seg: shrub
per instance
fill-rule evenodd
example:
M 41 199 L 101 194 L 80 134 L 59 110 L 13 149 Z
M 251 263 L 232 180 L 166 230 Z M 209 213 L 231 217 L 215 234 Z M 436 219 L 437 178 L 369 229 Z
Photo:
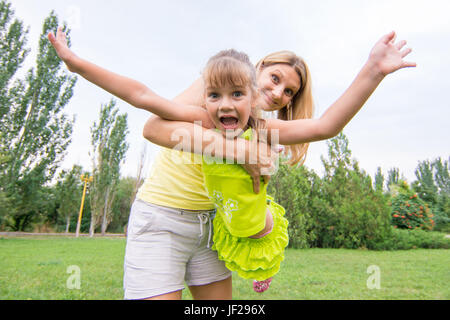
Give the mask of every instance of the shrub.
M 406 229 L 415 229 L 432 230 L 434 225 L 433 217 L 427 204 L 423 200 L 419 198 L 417 194 L 410 189 L 406 181 L 402 181 L 399 185 L 390 186 L 393 193 L 393 195 L 391 206 L 392 223 L 395 228 Z
M 311 170 L 309 170 L 305 167 L 290 167 L 285 164 L 280 164 L 277 174 L 272 177 L 268 186 L 268 194 L 274 197 L 275 200 L 284 207 L 286 211 L 285 216 L 289 223 L 288 229 L 289 237 L 289 247 L 298 248 L 309 248 L 316 237 L 312 224 L 313 222 L 312 217 L 313 213 L 311 203 L 315 197 L 320 184 L 320 178 Z
M 409 230 L 403 229 L 393 229 L 390 237 L 376 243 L 372 249 L 379 250 L 404 250 L 420 248 L 429 249 L 450 249 L 450 239 L 445 237 L 445 233 L 427 231 L 420 229 Z

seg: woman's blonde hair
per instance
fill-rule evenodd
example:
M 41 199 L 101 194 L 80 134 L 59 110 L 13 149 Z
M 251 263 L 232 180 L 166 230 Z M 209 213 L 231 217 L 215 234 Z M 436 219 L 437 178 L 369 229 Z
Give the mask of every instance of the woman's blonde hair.
M 300 88 L 296 94 L 287 105 L 278 111 L 278 119 L 283 120 L 309 119 L 313 117 L 314 109 L 314 103 L 312 94 L 311 75 L 308 67 L 302 58 L 290 51 L 279 51 L 268 55 L 259 61 L 256 65 L 256 69 L 259 71 L 266 67 L 277 64 L 286 64 L 290 66 L 296 71 L 300 78 Z M 297 164 L 302 165 L 305 161 L 309 143 L 303 143 L 294 145 L 286 146 L 285 153 L 289 158 L 288 162 L 291 166 Z
M 205 89 L 209 87 L 217 88 L 227 86 L 234 86 L 249 87 L 252 92 L 252 99 L 255 103 L 259 93 L 256 78 L 256 70 L 254 66 L 251 62 L 247 54 L 231 49 L 221 51 L 209 59 L 208 63 L 204 69 L 202 74 L 205 86 Z M 257 106 L 252 107 L 248 123 L 248 126 L 255 130 L 257 139 L 259 139 L 265 136 L 260 134 L 260 131 L 266 128 L 265 120 L 258 117 L 258 111 Z

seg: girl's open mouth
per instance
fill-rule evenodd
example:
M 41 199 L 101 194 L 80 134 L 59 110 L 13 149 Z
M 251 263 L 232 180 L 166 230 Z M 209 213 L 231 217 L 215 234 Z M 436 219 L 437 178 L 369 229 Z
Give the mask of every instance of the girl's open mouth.
M 219 119 L 222 125 L 225 130 L 234 130 L 238 128 L 239 126 L 239 122 L 237 118 L 232 116 L 223 116 L 219 118 Z

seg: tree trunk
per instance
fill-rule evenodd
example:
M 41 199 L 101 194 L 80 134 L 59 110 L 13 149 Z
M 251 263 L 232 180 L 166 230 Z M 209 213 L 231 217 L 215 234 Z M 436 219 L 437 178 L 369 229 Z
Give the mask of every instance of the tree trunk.
M 66 234 L 69 233 L 70 221 L 70 216 L 67 216 L 66 219 L 66 227 L 65 232 Z
M 105 201 L 103 211 L 102 224 L 101 229 L 101 233 L 103 237 L 105 235 L 108 224 L 107 220 L 108 202 L 109 195 L 110 191 L 110 188 L 107 188 L 105 197 Z
M 89 232 L 89 236 L 92 237 L 94 236 L 95 228 L 95 216 L 94 212 L 91 212 L 91 219 Z

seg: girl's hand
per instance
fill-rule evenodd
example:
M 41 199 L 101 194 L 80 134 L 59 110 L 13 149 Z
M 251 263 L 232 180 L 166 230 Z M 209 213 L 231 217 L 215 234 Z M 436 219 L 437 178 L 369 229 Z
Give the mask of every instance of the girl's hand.
M 48 38 L 55 50 L 60 59 L 65 63 L 70 71 L 74 72 L 73 68 L 70 63 L 71 60 L 75 55 L 70 49 L 68 46 L 65 32 L 62 31 L 62 27 L 58 27 L 57 31 L 56 36 L 51 32 L 48 34 Z
M 242 166 L 247 172 L 251 177 L 253 182 L 253 189 L 256 194 L 258 194 L 260 190 L 261 177 L 263 178 L 265 185 L 269 182 L 271 173 L 272 175 L 275 171 L 275 167 L 274 164 L 280 150 L 279 148 L 273 148 L 269 145 L 263 142 L 255 142 L 251 146 L 249 163 L 242 164 Z
M 403 40 L 396 42 L 395 41 L 396 36 L 394 30 L 388 34 L 384 36 L 376 43 L 371 52 L 369 56 L 369 62 L 375 67 L 377 72 L 383 77 L 398 70 L 402 68 L 409 67 L 415 67 L 417 63 L 413 62 L 409 62 L 402 60 L 413 50 L 410 48 L 401 49 L 406 45 L 406 40 Z

